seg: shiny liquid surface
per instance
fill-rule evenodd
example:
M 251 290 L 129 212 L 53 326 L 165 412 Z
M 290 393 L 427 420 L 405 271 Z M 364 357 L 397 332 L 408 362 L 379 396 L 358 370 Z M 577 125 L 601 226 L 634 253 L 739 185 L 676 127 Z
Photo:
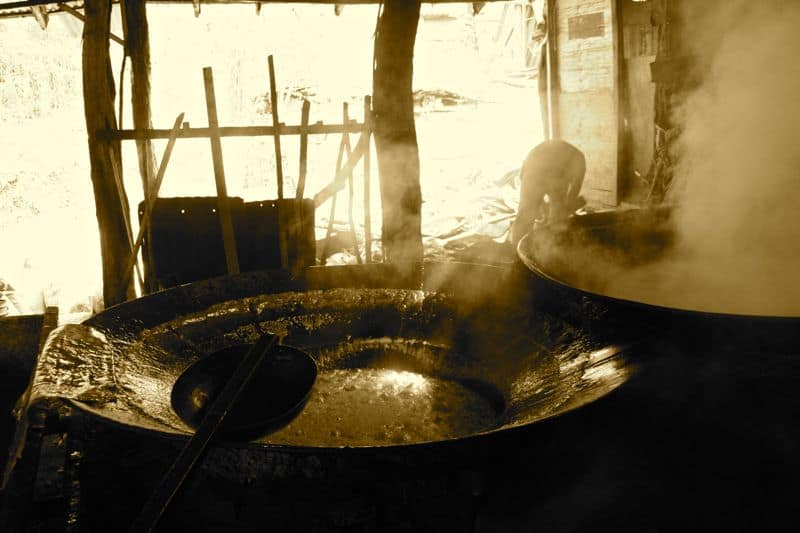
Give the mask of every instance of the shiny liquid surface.
M 490 429 L 498 424 L 498 414 L 487 397 L 460 382 L 402 370 L 360 368 L 328 370 L 320 373 L 304 410 L 285 428 L 265 438 L 262 442 L 303 446 L 364 446 L 405 444 L 434 441 L 463 436 Z

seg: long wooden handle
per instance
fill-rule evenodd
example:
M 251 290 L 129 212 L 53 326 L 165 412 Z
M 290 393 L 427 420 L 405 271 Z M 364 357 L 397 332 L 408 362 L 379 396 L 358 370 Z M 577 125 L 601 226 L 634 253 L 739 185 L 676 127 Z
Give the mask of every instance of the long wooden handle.
M 264 357 L 276 344 L 278 337 L 271 334 L 265 334 L 259 340 L 247 353 L 209 409 L 195 433 L 170 467 L 130 528 L 131 533 L 149 532 L 153 530 L 171 501 L 180 488 L 189 473 L 221 425 L 225 417 L 254 374 Z

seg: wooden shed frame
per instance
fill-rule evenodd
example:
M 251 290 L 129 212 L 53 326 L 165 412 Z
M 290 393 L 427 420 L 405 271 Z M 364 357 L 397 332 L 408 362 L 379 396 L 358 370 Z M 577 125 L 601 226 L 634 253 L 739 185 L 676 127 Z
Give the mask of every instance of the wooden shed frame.
M 61 10 L 84 20 L 82 67 L 84 106 L 92 179 L 101 245 L 105 306 L 111 306 L 136 296 L 130 268 L 137 263 L 129 217 L 130 209 L 121 174 L 121 141 L 136 141 L 140 175 L 146 204 L 152 197 L 157 178 L 156 160 L 151 140 L 169 138 L 170 130 L 153 128 L 150 104 L 150 53 L 147 3 L 190 3 L 199 14 L 200 0 L 90 0 L 57 3 L 47 0 L 20 0 L 0 5 L 6 15 L 33 15 L 45 26 L 48 13 Z M 381 4 L 375 37 L 371 108 L 365 108 L 364 121 L 337 124 L 287 125 L 276 121 L 272 126 L 220 127 L 209 118 L 209 127 L 190 127 L 185 123 L 177 132 L 177 138 L 209 138 L 213 142 L 224 136 L 271 136 L 355 132 L 364 132 L 349 159 L 333 180 L 315 199 L 317 206 L 344 185 L 346 178 L 362 155 L 369 154 L 369 139 L 374 135 L 381 193 L 384 260 L 394 263 L 402 270 L 409 270 L 422 259 L 420 169 L 413 109 L 412 64 L 421 0 L 307 0 L 303 3 L 296 0 L 202 0 L 206 3 L 223 4 L 312 3 L 336 5 L 353 4 Z M 109 55 L 111 41 L 122 45 L 129 60 L 133 129 L 119 129 L 115 109 L 116 88 Z M 546 92 L 549 114 L 558 109 L 556 59 L 553 47 L 549 46 Z M 123 36 L 117 36 L 109 30 L 113 2 L 119 4 L 122 16 Z M 558 129 L 550 118 L 547 137 L 558 137 Z M 452 3 L 458 0 L 427 0 L 428 3 Z M 548 0 L 548 12 L 552 14 L 555 0 Z M 224 231 L 224 205 L 219 210 Z

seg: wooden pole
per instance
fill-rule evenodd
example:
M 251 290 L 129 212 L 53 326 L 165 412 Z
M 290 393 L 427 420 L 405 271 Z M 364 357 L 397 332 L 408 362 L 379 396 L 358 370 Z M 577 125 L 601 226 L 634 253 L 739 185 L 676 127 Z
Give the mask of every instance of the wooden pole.
M 112 153 L 111 158 L 113 175 L 120 199 L 125 197 L 125 191 L 122 176 L 122 171 L 118 167 Z M 129 216 L 128 212 L 124 212 L 125 223 L 126 227 L 128 240 L 130 249 L 133 250 L 134 244 Z M 144 291 L 144 281 L 138 262 L 134 262 L 133 266 L 136 271 L 139 287 Z M 122 284 L 124 285 L 129 280 L 125 279 Z M 127 267 L 126 272 L 129 270 Z
M 386 0 L 376 30 L 373 81 L 373 102 L 375 142 L 379 169 L 383 219 L 382 232 L 384 256 L 389 261 L 397 264 L 401 274 L 411 274 L 415 264 L 422 260 L 420 166 L 413 110 L 412 78 L 413 74 L 413 54 L 420 10 L 420 0 Z
M 151 68 L 148 24 L 145 0 L 126 0 L 121 3 L 126 52 L 131 62 L 131 96 L 133 123 L 134 129 L 151 129 L 152 125 L 150 97 L 151 93 L 150 76 Z M 139 170 L 142 184 L 144 201 L 148 201 L 153 189 L 157 165 L 152 143 L 149 139 L 137 139 L 136 144 Z M 149 234 L 143 249 L 145 264 L 152 264 L 150 246 L 151 238 Z M 156 287 L 148 286 L 142 289 L 151 293 Z
M 359 249 L 355 222 L 353 214 L 354 202 L 354 190 L 353 175 L 352 172 L 348 174 L 348 220 L 352 235 L 352 241 L 354 253 L 358 264 L 362 264 L 362 260 Z M 349 134 L 346 130 L 343 135 L 343 141 L 346 155 L 349 157 L 352 153 L 349 138 Z M 343 121 L 346 125 L 349 121 L 349 107 L 347 102 L 343 102 Z
M 311 251 L 304 237 L 306 234 L 306 221 L 304 215 L 303 202 L 307 172 L 308 138 L 307 130 L 309 121 L 310 109 L 310 102 L 304 98 L 301 113 L 301 122 L 300 145 L 298 182 L 296 192 L 295 212 L 296 216 L 293 218 L 294 236 L 296 249 L 295 260 L 292 271 L 298 274 L 305 265 L 314 263 L 314 257 L 311 257 Z
M 131 60 L 131 96 L 133 115 L 133 124 L 135 129 L 152 129 L 150 98 L 150 66 L 149 31 L 148 26 L 145 0 L 125 0 L 123 14 L 126 22 L 124 26 L 127 52 Z M 151 141 L 144 139 L 137 139 L 136 143 L 138 152 L 139 167 L 146 200 L 152 189 L 156 171 L 156 163 Z
M 282 157 L 280 137 L 280 133 L 281 126 L 279 121 L 275 73 L 273 56 L 269 55 L 268 60 L 270 99 L 273 122 L 274 133 L 273 137 L 276 162 L 276 170 L 278 194 L 278 226 L 279 244 L 281 265 L 282 269 L 289 269 L 288 252 L 288 247 L 286 231 L 286 215 L 283 203 L 284 195 L 283 186 Z
M 129 228 L 125 226 L 125 214 L 130 209 L 125 194 L 119 195 L 114 179 L 113 164 L 120 165 L 120 147 L 118 141 L 107 142 L 100 139 L 98 133 L 102 131 L 114 131 L 117 127 L 114 106 L 115 89 L 109 56 L 109 43 L 111 4 L 108 0 L 86 0 L 84 4 L 85 14 L 82 55 L 84 109 L 87 131 L 93 189 L 100 235 L 103 270 L 103 290 L 105 307 L 115 305 L 135 296 L 133 284 L 128 282 L 124 287 L 120 285 L 125 261 L 130 251 L 127 237 Z
M 173 126 L 173 136 L 169 139 L 162 158 L 150 196 L 145 201 L 145 209 L 136 239 L 132 244 L 130 256 L 124 272 L 126 277 L 123 281 L 127 282 L 127 276 L 130 276 L 131 266 L 138 265 L 137 258 L 138 251 L 142 244 L 145 235 L 149 234 L 150 224 L 149 224 L 155 204 L 171 155 L 184 114 L 182 112 L 176 119 Z
M 301 117 L 300 148 L 299 173 L 298 184 L 296 194 L 296 201 L 301 202 L 304 196 L 305 184 L 307 173 L 308 132 L 308 128 L 310 109 L 310 102 L 304 99 L 302 104 Z
M 548 125 L 549 139 L 560 139 L 560 119 L 559 102 L 560 84 L 558 60 L 558 26 L 556 4 L 556 0 L 546 0 L 547 17 L 546 66 Z
M 371 119 L 371 96 L 367 95 L 364 99 L 364 132 L 367 136 L 365 149 L 363 157 L 364 161 L 364 214 L 365 236 L 365 262 L 369 263 L 372 259 L 372 239 L 371 216 L 371 197 L 370 182 L 371 178 L 370 173 L 370 139 L 372 126 Z
M 229 206 L 220 138 L 218 134 L 218 122 L 212 68 L 206 66 L 203 70 L 209 128 L 212 133 L 210 138 L 218 202 L 218 214 L 220 222 L 228 274 L 239 274 L 238 255 L 234 230 Z

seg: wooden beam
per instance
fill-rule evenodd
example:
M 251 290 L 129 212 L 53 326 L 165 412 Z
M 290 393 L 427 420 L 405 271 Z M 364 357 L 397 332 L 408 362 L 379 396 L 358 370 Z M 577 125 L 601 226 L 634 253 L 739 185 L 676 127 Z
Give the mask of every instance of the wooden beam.
M 386 0 L 376 28 L 374 69 L 373 74 L 373 102 L 375 141 L 379 172 L 383 219 L 382 234 L 385 259 L 398 265 L 403 272 L 422 260 L 423 253 L 421 237 L 421 195 L 419 158 L 413 110 L 412 78 L 413 74 L 413 54 L 420 10 L 420 0 Z
M 67 13 L 78 19 L 85 23 L 85 16 L 78 11 L 67 4 L 61 3 L 59 6 L 59 10 Z M 125 45 L 125 41 L 113 33 L 109 31 L 109 37 L 115 42 L 120 45 L 124 47 Z
M 236 137 L 273 136 L 277 130 L 282 135 L 323 135 L 347 132 L 354 133 L 364 130 L 365 125 L 352 120 L 349 124 L 326 124 L 318 123 L 305 126 L 301 125 L 281 125 L 278 130 L 272 126 L 245 126 L 219 127 L 216 133 L 221 137 Z M 105 140 L 163 139 L 168 139 L 170 135 L 170 129 L 137 129 L 112 130 L 99 133 Z M 180 130 L 179 138 L 210 138 L 212 134 L 211 129 L 203 127 L 195 128 L 186 126 Z
M 98 136 L 99 131 L 115 130 L 116 126 L 114 103 L 115 88 L 109 56 L 109 41 L 111 4 L 109 0 L 86 0 L 82 56 L 84 105 L 92 179 L 96 210 L 100 233 L 105 305 L 110 306 L 135 296 L 133 284 L 129 283 L 124 288 L 120 285 L 125 261 L 129 253 L 125 215 L 130 208 L 124 192 L 119 196 L 114 178 L 113 167 L 121 162 L 119 142 L 101 140 Z
M 324 4 L 333 5 L 337 4 L 346 5 L 372 5 L 380 3 L 381 0 L 201 0 L 206 4 L 294 4 L 298 3 L 315 4 Z M 55 3 L 51 0 L 19 0 L 17 1 L 0 4 L 0 11 Z M 193 4 L 195 0 L 146 0 L 152 4 Z M 425 0 L 425 2 L 430 4 L 463 3 L 465 0 Z M 500 2 L 509 0 L 485 0 L 485 2 Z M 114 3 L 119 3 L 119 0 L 114 0 Z

